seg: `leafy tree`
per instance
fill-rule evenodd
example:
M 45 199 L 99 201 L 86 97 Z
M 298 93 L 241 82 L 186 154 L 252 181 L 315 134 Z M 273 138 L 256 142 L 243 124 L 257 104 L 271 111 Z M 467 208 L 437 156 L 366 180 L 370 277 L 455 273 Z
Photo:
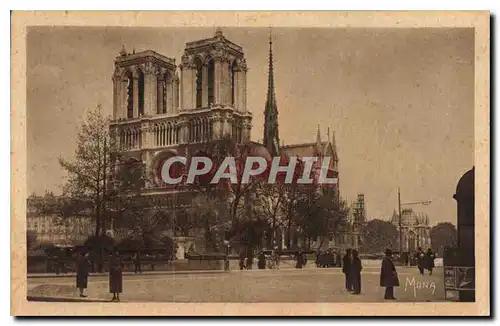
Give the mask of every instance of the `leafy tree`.
M 378 219 L 374 219 L 367 222 L 363 225 L 363 251 L 367 253 L 379 253 L 384 252 L 385 249 L 394 247 L 398 242 L 398 231 L 396 227 L 392 223 L 382 220 Z
M 432 227 L 430 231 L 431 243 L 433 251 L 438 253 L 439 256 L 442 256 L 444 247 L 446 246 L 453 247 L 457 245 L 457 231 L 456 227 L 452 224 L 448 222 L 442 222 Z
M 304 232 L 304 235 L 309 239 L 320 237 L 320 247 L 322 246 L 325 239 L 345 224 L 347 216 L 347 206 L 345 202 L 337 197 L 333 188 L 323 187 L 313 184 L 299 188 L 299 197 L 296 206 L 296 211 L 299 218 L 297 222 Z
M 67 181 L 64 187 L 64 194 L 70 201 L 63 204 L 63 216 L 70 216 L 76 212 L 90 209 L 95 220 L 95 229 L 94 236 L 103 235 L 106 225 L 106 218 L 117 219 L 121 218 L 122 214 L 133 207 L 134 199 L 140 196 L 145 183 L 145 167 L 142 162 L 132 159 L 125 160 L 117 155 L 116 136 L 109 131 L 109 117 L 103 116 L 102 107 L 99 105 L 89 111 L 79 130 L 77 140 L 77 148 L 72 161 L 61 158 L 59 160 L 61 167 L 68 173 Z
M 87 200 L 92 203 L 93 215 L 95 218 L 95 235 L 96 237 L 102 234 L 104 227 L 104 219 L 103 210 L 105 207 L 110 178 L 113 172 L 113 168 L 111 162 L 111 155 L 114 151 L 114 143 L 109 131 L 109 118 L 104 117 L 101 106 L 99 105 L 89 111 L 86 118 L 80 127 L 77 138 L 77 146 L 73 162 L 60 157 L 59 162 L 61 166 L 67 173 L 67 181 L 64 187 L 64 194 L 69 197 L 81 200 Z

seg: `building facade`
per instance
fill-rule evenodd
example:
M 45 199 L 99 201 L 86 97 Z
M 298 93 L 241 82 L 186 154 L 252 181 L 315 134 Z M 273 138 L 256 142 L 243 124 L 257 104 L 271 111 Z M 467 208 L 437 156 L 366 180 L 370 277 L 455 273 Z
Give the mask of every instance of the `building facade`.
M 27 231 L 32 232 L 35 236 L 35 243 L 39 245 L 42 244 L 53 244 L 76 245 L 83 244 L 88 237 L 94 234 L 95 228 L 95 222 L 88 213 L 88 211 L 84 211 L 77 215 L 67 216 L 63 216 L 59 211 L 64 198 L 60 197 L 46 196 L 31 196 L 27 202 Z
M 247 67 L 243 49 L 225 38 L 218 28 L 213 38 L 187 43 L 179 66 L 175 64 L 175 59 L 166 57 L 151 50 L 130 54 L 123 49 L 115 60 L 115 71 L 113 77 L 113 119 L 110 128 L 118 144 L 118 156 L 125 162 L 143 162 L 148 176 L 146 186 L 147 190 L 164 192 L 167 188 L 161 177 L 161 164 L 169 157 L 179 155 L 189 158 L 202 149 L 204 144 L 229 137 L 238 143 L 248 142 L 250 138 L 252 115 L 247 108 L 246 91 Z
M 402 248 L 403 252 L 415 252 L 419 247 L 425 250 L 431 247 L 431 240 L 430 233 L 431 227 L 429 224 L 429 218 L 427 214 L 414 212 L 411 208 L 406 208 L 401 211 Z M 399 228 L 399 221 L 398 214 L 394 210 L 391 222 Z

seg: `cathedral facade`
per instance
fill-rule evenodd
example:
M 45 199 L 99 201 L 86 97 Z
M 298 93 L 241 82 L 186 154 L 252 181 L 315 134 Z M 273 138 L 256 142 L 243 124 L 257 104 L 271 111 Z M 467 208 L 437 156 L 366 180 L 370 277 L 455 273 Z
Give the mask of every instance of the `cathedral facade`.
M 427 214 L 419 213 L 414 212 L 411 208 L 404 208 L 401 213 L 401 230 L 402 248 L 403 252 L 415 252 L 419 247 L 425 250 L 431 247 L 431 240 L 430 233 L 431 227 L 429 223 L 429 218 Z M 392 217 L 391 222 L 399 228 L 399 220 L 397 212 L 394 210 Z
M 126 162 L 136 161 L 144 163 L 147 173 L 146 191 L 165 190 L 166 186 L 161 179 L 159 166 L 169 157 L 178 155 L 190 157 L 206 144 L 212 141 L 230 137 L 238 143 L 248 142 L 250 138 L 252 115 L 247 108 L 246 92 L 247 68 L 243 49 L 225 38 L 219 28 L 213 38 L 187 43 L 179 67 L 174 60 L 150 50 L 129 54 L 123 49 L 115 60 L 115 71 L 113 77 L 113 120 L 110 127 L 112 134 L 116 137 L 119 155 Z
M 142 163 L 146 170 L 147 179 L 142 193 L 151 200 L 143 206 L 159 205 L 175 210 L 190 205 L 193 194 L 167 185 L 163 182 L 160 174 L 162 163 L 171 156 L 183 156 L 189 159 L 204 149 L 209 144 L 228 137 L 237 143 L 250 142 L 252 115 L 247 106 L 247 66 L 243 48 L 227 39 L 219 28 L 212 38 L 186 43 L 180 66 L 175 60 L 150 50 L 131 54 L 123 49 L 115 59 L 115 71 L 113 75 L 113 119 L 109 128 L 116 139 L 120 161 L 127 164 Z M 334 132 L 323 139 L 319 130 L 315 142 L 280 146 L 278 127 L 278 110 L 274 82 L 272 42 L 270 37 L 269 48 L 269 66 L 267 98 L 265 104 L 264 143 L 257 146 L 265 147 L 271 156 L 331 156 L 329 177 L 339 177 L 337 151 Z M 277 240 L 283 244 L 296 242 L 285 238 L 290 236 L 282 232 Z M 336 235 L 331 234 L 326 246 L 337 246 Z M 335 200 L 340 198 L 337 183 Z

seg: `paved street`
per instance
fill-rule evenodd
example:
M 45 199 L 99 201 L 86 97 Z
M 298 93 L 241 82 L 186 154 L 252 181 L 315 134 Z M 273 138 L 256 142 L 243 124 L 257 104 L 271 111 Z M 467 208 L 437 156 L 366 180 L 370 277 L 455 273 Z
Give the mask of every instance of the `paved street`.
M 122 302 L 152 301 L 179 302 L 377 302 L 382 301 L 384 288 L 379 287 L 379 268 L 369 267 L 362 271 L 362 295 L 350 295 L 344 289 L 344 276 L 340 269 L 322 269 L 286 270 L 277 271 L 269 270 L 233 271 L 229 273 L 220 272 L 183 274 L 159 274 L 125 275 L 124 280 L 124 292 L 121 296 Z M 420 276 L 415 268 L 399 268 L 401 287 L 397 288 L 396 295 L 399 302 L 444 301 L 444 293 L 441 268 L 437 269 L 433 276 Z M 53 277 L 49 278 L 28 278 L 28 295 L 64 298 L 78 298 L 74 277 Z M 90 276 L 87 292 L 91 300 L 108 300 L 111 296 L 108 292 L 108 280 L 106 276 Z

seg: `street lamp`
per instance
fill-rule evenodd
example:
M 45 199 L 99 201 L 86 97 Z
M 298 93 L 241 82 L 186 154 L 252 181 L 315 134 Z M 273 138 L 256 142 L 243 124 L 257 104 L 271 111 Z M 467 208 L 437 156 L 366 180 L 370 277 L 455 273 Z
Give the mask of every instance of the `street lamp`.
M 427 205 L 431 204 L 431 201 L 420 201 L 405 203 L 401 203 L 400 189 L 398 186 L 398 209 L 399 217 L 398 221 L 399 227 L 399 249 L 400 259 L 402 256 L 402 250 L 403 252 L 402 243 L 402 219 L 401 206 L 418 205 Z

